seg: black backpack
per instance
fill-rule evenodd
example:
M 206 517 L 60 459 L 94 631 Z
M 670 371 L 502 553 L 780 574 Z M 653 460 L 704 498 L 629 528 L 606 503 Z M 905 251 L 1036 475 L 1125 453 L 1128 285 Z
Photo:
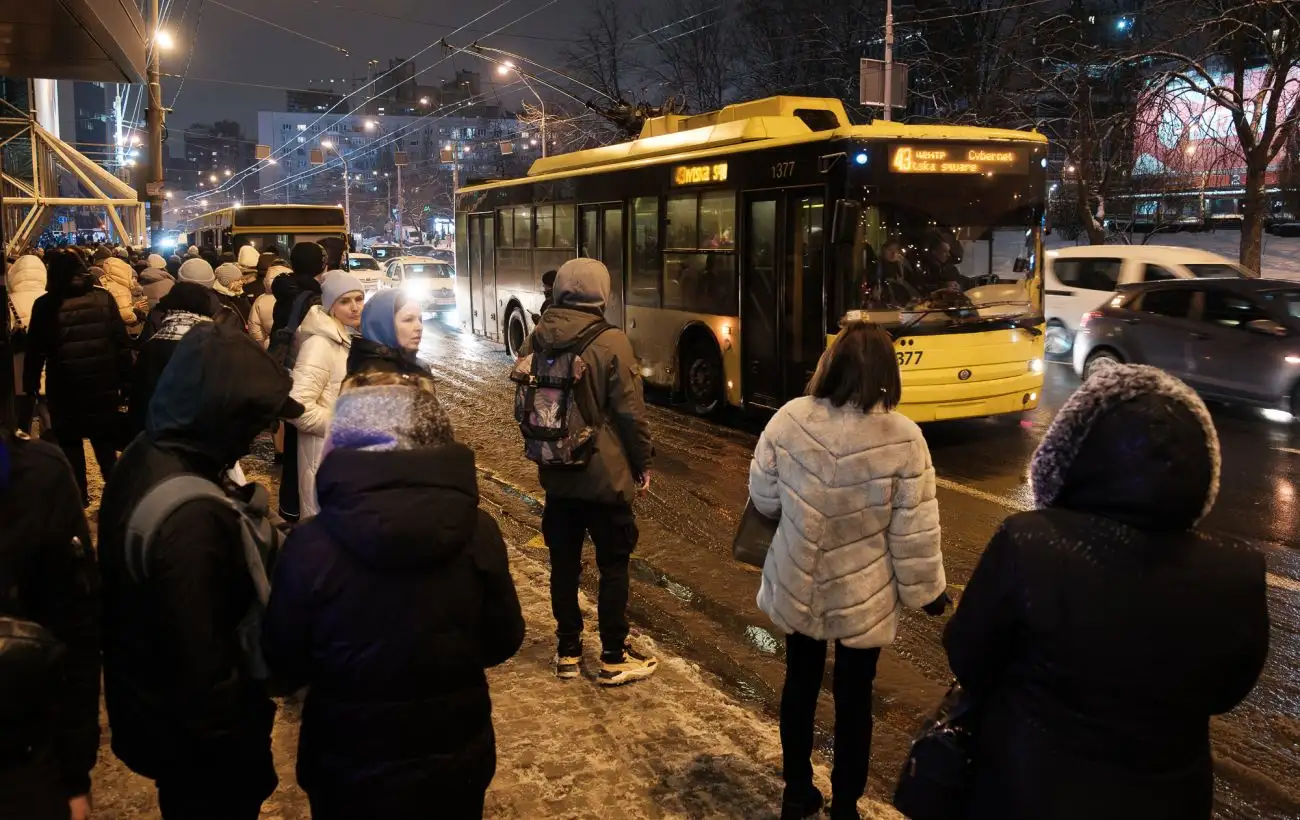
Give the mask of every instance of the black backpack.
M 295 340 L 297 331 L 307 313 L 313 305 L 320 304 L 320 294 L 314 291 L 306 291 L 295 297 L 288 319 L 284 327 L 273 330 L 268 347 L 268 352 L 276 362 L 290 372 L 294 366 L 298 350 Z

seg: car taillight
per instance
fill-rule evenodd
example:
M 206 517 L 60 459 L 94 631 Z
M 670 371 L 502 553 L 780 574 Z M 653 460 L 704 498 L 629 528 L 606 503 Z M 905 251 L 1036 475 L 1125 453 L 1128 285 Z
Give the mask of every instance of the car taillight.
M 1091 320 L 1101 318 L 1103 314 L 1097 311 L 1092 311 L 1083 314 L 1080 319 L 1079 328 L 1081 331 L 1087 328 Z

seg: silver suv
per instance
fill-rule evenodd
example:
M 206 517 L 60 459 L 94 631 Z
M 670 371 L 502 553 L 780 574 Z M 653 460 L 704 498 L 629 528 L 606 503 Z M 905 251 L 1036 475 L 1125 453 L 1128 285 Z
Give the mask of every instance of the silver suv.
M 1249 279 L 1206 279 L 1150 282 L 1120 289 L 1108 302 L 1082 316 L 1073 354 L 1075 372 L 1085 379 L 1104 359 L 1151 365 L 1177 376 L 1207 398 L 1262 407 L 1270 418 L 1300 418 L 1300 285 L 1288 281 Z

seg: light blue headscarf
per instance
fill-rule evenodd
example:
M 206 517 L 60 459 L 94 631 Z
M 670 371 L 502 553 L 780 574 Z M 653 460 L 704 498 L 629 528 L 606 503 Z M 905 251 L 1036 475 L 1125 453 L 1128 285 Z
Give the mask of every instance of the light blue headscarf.
M 362 313 L 361 328 L 363 338 L 394 349 L 399 349 L 395 319 L 398 301 L 402 294 L 400 290 L 393 288 L 379 290 L 366 304 Z

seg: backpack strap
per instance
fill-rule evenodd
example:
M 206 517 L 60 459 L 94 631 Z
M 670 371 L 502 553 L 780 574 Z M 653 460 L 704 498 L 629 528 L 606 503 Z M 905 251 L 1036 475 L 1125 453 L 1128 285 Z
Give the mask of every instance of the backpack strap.
M 151 551 L 163 523 L 181 506 L 191 501 L 203 499 L 213 500 L 235 513 L 240 523 L 243 558 L 248 569 L 259 601 L 264 605 L 269 598 L 270 585 L 266 565 L 276 537 L 269 519 L 269 495 L 263 486 L 252 485 L 250 501 L 242 503 L 231 497 L 215 482 L 197 475 L 184 473 L 165 478 L 149 489 L 131 513 L 126 529 L 125 563 L 130 577 L 137 583 L 141 583 L 149 577 Z
M 12 328 L 13 332 L 26 331 L 26 328 L 17 309 L 12 300 L 11 296 L 7 296 L 8 307 L 12 321 Z
M 312 305 L 312 298 L 315 294 L 313 291 L 309 290 L 298 295 L 295 299 L 291 308 L 291 311 L 286 323 L 286 329 L 292 331 L 296 331 L 304 319 L 307 312 Z

